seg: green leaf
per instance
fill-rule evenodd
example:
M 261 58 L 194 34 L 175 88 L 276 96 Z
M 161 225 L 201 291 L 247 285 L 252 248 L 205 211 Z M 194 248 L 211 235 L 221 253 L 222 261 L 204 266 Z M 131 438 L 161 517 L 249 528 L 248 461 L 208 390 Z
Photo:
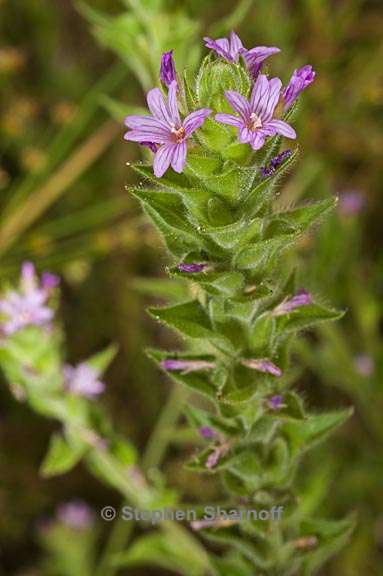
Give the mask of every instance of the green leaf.
M 257 317 L 250 329 L 250 347 L 255 356 L 261 357 L 266 356 L 271 353 L 275 336 L 275 320 L 270 313 L 267 312 Z
M 222 166 L 222 162 L 219 156 L 211 153 L 192 152 L 188 154 L 186 168 L 186 174 L 191 174 L 195 178 L 202 180 L 212 175 L 221 171 Z
M 240 554 L 230 554 L 230 556 L 226 558 L 214 558 L 214 564 L 217 570 L 219 576 L 254 576 L 254 569 L 251 563 L 246 561 Z
M 208 223 L 215 226 L 224 226 L 232 223 L 234 215 L 232 211 L 226 202 L 222 199 L 216 196 L 211 197 L 211 193 L 207 192 L 209 199 L 207 205 Z
M 244 218 L 240 219 L 242 220 L 222 226 L 213 227 L 205 227 L 203 230 L 203 234 L 207 234 L 216 243 L 223 248 L 227 250 L 232 250 L 237 247 L 250 243 L 255 238 L 259 239 L 262 228 L 263 221 L 259 218 L 255 218 L 251 220 Z
M 324 439 L 330 434 L 347 421 L 353 413 L 353 408 L 339 411 L 307 416 L 304 420 L 290 420 L 282 424 L 281 430 L 287 437 L 290 445 L 290 449 L 293 454 L 306 450 Z
M 345 315 L 343 311 L 334 310 L 315 303 L 310 304 L 299 307 L 287 314 L 276 318 L 277 332 L 279 333 L 289 333 L 308 328 L 318 323 L 325 321 L 333 321 L 338 319 Z
M 74 446 L 69 445 L 62 435 L 57 433 L 52 435 L 48 451 L 44 459 L 40 469 L 41 476 L 50 477 L 65 473 L 72 469 L 81 459 L 87 449 L 87 445 L 81 443 Z
M 149 308 L 150 314 L 157 320 L 174 328 L 186 336 L 193 338 L 211 338 L 215 339 L 221 337 L 213 329 L 208 315 L 199 302 L 196 300 L 168 307 Z
M 186 354 L 174 353 L 168 353 L 161 351 L 152 349 L 148 349 L 147 354 L 166 374 L 170 378 L 177 384 L 183 385 L 192 390 L 201 394 L 210 400 L 214 402 L 216 399 L 218 388 L 215 386 L 210 378 L 210 374 L 202 371 L 189 372 L 167 371 L 162 367 L 161 362 L 166 359 L 181 358 L 214 361 L 214 357 L 204 356 L 198 356 L 198 357 Z
M 139 189 L 135 189 L 131 191 L 143 204 L 145 210 L 151 218 L 163 237 L 168 249 L 175 254 L 180 256 L 186 251 L 202 249 L 204 242 L 199 238 L 197 230 L 189 223 L 183 202 L 179 196 L 170 192 Z
M 132 164 L 132 169 L 140 176 L 146 180 L 156 185 L 156 187 L 162 188 L 171 191 L 182 191 L 187 190 L 190 186 L 190 180 L 183 174 L 179 174 L 170 169 L 160 178 L 156 177 L 153 172 L 153 166 L 150 164 L 136 163 L 138 164 Z
M 307 520 L 302 523 L 302 529 L 303 537 L 315 537 L 318 541 L 317 547 L 307 555 L 303 562 L 302 571 L 302 576 L 310 576 L 320 568 L 329 558 L 335 554 L 346 544 L 355 528 L 356 522 L 355 515 L 351 515 L 346 518 L 341 520 Z
M 170 278 L 153 278 L 139 277 L 132 280 L 130 286 L 139 293 L 157 298 L 162 298 L 174 301 L 185 301 L 190 295 L 190 291 L 188 283 L 181 277 L 169 279 Z
M 291 210 L 274 214 L 271 222 L 267 231 L 268 235 L 279 233 L 279 234 L 291 231 L 296 231 L 298 234 L 304 232 L 316 222 L 324 217 L 327 213 L 335 208 L 337 201 L 336 197 L 330 197 L 318 202 L 295 208 Z
M 244 278 L 243 274 L 236 272 L 223 271 L 221 272 L 209 271 L 198 273 L 191 273 L 179 271 L 176 266 L 168 271 L 174 276 L 191 280 L 201 285 L 209 293 L 213 295 L 225 295 L 228 297 L 233 297 L 239 293 L 242 293 L 244 286 Z
M 248 560 L 250 560 L 257 569 L 267 571 L 270 566 L 270 560 L 266 558 L 264 548 L 260 542 L 256 539 L 252 538 L 250 542 L 240 530 L 238 526 L 233 527 L 222 528 L 211 530 L 203 530 L 202 535 L 208 540 L 214 543 L 223 544 L 235 549 L 242 553 Z
M 223 158 L 239 162 L 239 163 L 244 162 L 248 159 L 249 155 L 251 152 L 251 147 L 247 144 L 242 144 L 238 142 L 234 142 L 227 146 L 222 150 L 222 154 Z
M 203 145 L 212 150 L 219 152 L 223 150 L 231 143 L 232 139 L 232 135 L 231 131 L 227 129 L 224 125 L 216 122 L 210 117 L 205 120 L 205 121 L 201 129 L 197 133 L 198 140 L 200 140 Z
M 190 405 L 184 406 L 186 415 L 191 425 L 195 427 L 209 426 L 211 428 L 222 433 L 226 436 L 234 436 L 238 434 L 239 430 L 238 424 L 234 421 L 199 409 Z
M 241 269 L 247 270 L 246 269 L 255 271 L 259 275 L 264 274 L 266 269 L 270 267 L 276 258 L 281 255 L 281 253 L 291 247 L 296 237 L 292 234 L 286 234 L 275 238 L 263 240 L 242 249 L 234 256 L 234 265 Z
M 128 551 L 115 555 L 113 559 L 113 565 L 122 567 L 146 565 L 150 565 L 173 571 L 184 576 L 205 576 L 212 573 L 209 557 L 204 549 L 199 543 L 188 531 L 179 524 L 172 525 L 168 524 L 164 533 L 153 533 L 138 538 L 130 547 Z

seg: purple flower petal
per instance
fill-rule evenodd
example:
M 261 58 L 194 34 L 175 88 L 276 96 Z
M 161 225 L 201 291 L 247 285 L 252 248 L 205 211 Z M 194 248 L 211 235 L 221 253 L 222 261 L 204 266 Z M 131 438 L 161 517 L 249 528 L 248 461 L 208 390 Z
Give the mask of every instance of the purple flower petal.
M 166 103 L 165 102 L 163 94 L 159 88 L 154 88 L 148 92 L 147 97 L 147 101 L 148 107 L 154 118 L 163 122 L 168 126 L 172 126 L 173 122 L 173 119 Z
M 312 298 L 309 292 L 308 293 L 305 289 L 301 289 L 293 296 L 282 302 L 275 308 L 273 312 L 273 316 L 279 316 L 287 314 L 291 312 L 300 307 L 308 305 L 312 303 Z
M 264 132 L 260 131 L 254 132 L 251 138 L 250 143 L 253 149 L 256 151 L 263 147 L 265 140 L 266 136 Z
M 211 109 L 200 109 L 190 114 L 184 119 L 183 126 L 184 127 L 186 136 L 188 136 L 200 127 L 211 113 Z
M 214 468 L 217 464 L 222 454 L 219 446 L 211 452 L 206 461 L 206 466 L 209 470 L 210 469 Z
M 239 127 L 242 125 L 243 121 L 239 118 L 236 116 L 229 114 L 224 113 L 220 113 L 215 115 L 215 120 L 218 122 L 224 123 L 232 126 Z
M 273 116 L 276 107 L 279 101 L 282 84 L 281 80 L 278 78 L 274 78 L 269 81 L 269 90 L 268 101 L 266 105 L 263 113 L 263 117 L 265 121 L 269 121 Z
M 303 90 L 307 87 L 314 81 L 316 74 L 311 65 L 306 65 L 298 69 L 295 70 L 290 80 L 288 85 L 283 94 L 284 102 L 284 111 L 286 112 L 291 106 L 299 96 Z
M 267 177 L 273 174 L 278 167 L 288 158 L 291 156 L 292 152 L 290 149 L 287 149 L 282 152 L 273 158 L 268 165 L 261 167 L 261 173 L 263 178 Z
M 99 374 L 97 370 L 87 363 L 80 363 L 76 368 L 66 364 L 63 369 L 63 374 L 65 381 L 65 389 L 70 393 L 90 398 L 97 396 L 105 391 L 105 384 L 99 380 Z
M 174 145 L 173 152 L 172 160 L 171 161 L 171 165 L 175 172 L 182 173 L 186 160 L 187 147 L 185 141 L 181 142 L 181 143 Z
M 272 55 L 280 52 L 280 49 L 276 47 L 270 47 L 260 46 L 243 52 L 245 61 L 248 68 L 250 74 L 255 81 L 259 73 L 263 63 L 265 59 Z
M 235 62 L 234 58 L 230 53 L 230 45 L 229 41 L 225 38 L 214 40 L 206 36 L 204 39 L 206 47 L 210 49 L 215 51 L 218 55 L 230 62 Z
M 34 263 L 27 261 L 22 264 L 21 273 L 21 280 L 26 282 L 29 283 L 35 279 L 35 273 L 36 275 Z
M 285 122 L 281 120 L 273 120 L 269 122 L 268 122 L 266 126 L 268 128 L 275 130 L 275 132 L 281 134 L 281 135 L 291 139 L 296 139 L 296 135 L 297 136 L 295 131 L 290 125 Z
M 161 362 L 161 366 L 164 370 L 171 371 L 176 371 L 187 372 L 203 370 L 211 369 L 215 367 L 215 364 L 212 362 L 202 360 L 184 359 L 166 359 Z
M 189 263 L 191 264 L 185 263 L 179 263 L 177 267 L 179 271 L 183 272 L 192 273 L 197 273 L 201 272 L 206 268 L 207 264 L 205 263 Z
M 369 356 L 365 354 L 358 354 L 354 359 L 354 365 L 357 372 L 362 376 L 367 377 L 372 375 L 374 371 L 375 367 L 373 359 Z
M 232 31 L 230 35 L 230 52 L 233 57 L 240 54 L 244 48 L 242 43 L 238 35 L 233 31 Z
M 41 285 L 44 291 L 45 290 L 50 291 L 54 288 L 58 286 L 60 284 L 60 280 L 59 276 L 56 275 L 48 272 L 43 272 L 42 276 L 41 277 Z
M 283 397 L 280 395 L 273 395 L 268 401 L 269 408 L 272 410 L 280 410 L 283 406 Z
M 359 190 L 350 190 L 339 195 L 339 212 L 344 216 L 352 215 L 357 214 L 364 208 L 366 202 L 365 198 Z
M 277 377 L 281 377 L 282 373 L 281 369 L 268 359 L 243 359 L 241 362 L 244 366 L 261 372 L 270 374 Z
M 153 153 L 156 153 L 158 149 L 158 145 L 153 142 L 147 141 L 141 141 L 143 142 L 139 142 L 139 144 L 150 149 Z
M 241 117 L 245 121 L 250 117 L 251 111 L 249 103 L 241 94 L 235 91 L 226 91 L 225 96 L 228 101 L 232 107 Z
M 251 109 L 255 114 L 263 119 L 263 115 L 267 109 L 267 105 L 269 94 L 269 82 L 266 76 L 262 74 L 258 76 L 258 78 L 253 88 L 250 100 L 250 105 Z
M 94 522 L 94 513 L 84 502 L 77 500 L 60 505 L 57 511 L 57 519 L 63 524 L 75 530 L 84 530 L 92 526 Z
M 175 65 L 173 57 L 173 50 L 163 53 L 161 60 L 160 75 L 160 79 L 162 83 L 168 86 L 174 81 L 176 81 L 176 72 Z
M 134 130 L 148 130 L 146 131 L 155 130 L 161 130 L 165 133 L 170 129 L 167 123 L 152 116 L 146 115 L 130 115 L 125 118 L 124 122 L 127 127 Z
M 175 147 L 174 143 L 166 144 L 160 147 L 156 153 L 154 157 L 153 167 L 155 176 L 158 178 L 162 177 L 169 167 L 172 161 Z
M 157 134 L 153 131 L 149 132 L 150 131 L 138 131 L 132 130 L 124 134 L 124 138 L 125 140 L 139 143 L 149 141 L 155 144 L 173 143 L 171 131 L 161 134 Z
M 216 432 L 209 426 L 205 426 L 207 425 L 200 427 L 199 430 L 200 435 L 205 439 L 210 440 L 215 438 L 216 436 Z
M 171 125 L 177 128 L 181 127 L 181 121 L 178 109 L 177 98 L 178 85 L 176 81 L 173 81 L 169 87 L 168 98 L 170 115 L 171 121 Z
M 239 139 L 240 143 L 249 143 L 253 139 L 254 133 L 250 131 L 248 127 L 243 125 L 240 127 L 239 134 Z

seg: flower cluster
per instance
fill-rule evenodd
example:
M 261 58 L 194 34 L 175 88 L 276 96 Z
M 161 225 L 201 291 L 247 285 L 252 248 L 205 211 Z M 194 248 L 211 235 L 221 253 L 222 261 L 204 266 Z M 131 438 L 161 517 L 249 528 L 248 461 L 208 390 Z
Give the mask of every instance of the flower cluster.
M 49 273 L 43 273 L 40 284 L 33 264 L 29 262 L 25 262 L 22 267 L 19 291 L 11 290 L 0 301 L 0 312 L 3 317 L 1 325 L 1 331 L 6 335 L 10 335 L 15 333 L 29 325 L 42 326 L 49 326 L 54 314 L 53 310 L 48 306 L 48 301 L 53 289 L 59 284 L 59 278 Z
M 48 272 L 43 273 L 39 282 L 33 263 L 29 262 L 23 262 L 19 283 L 19 290 L 9 290 L 0 301 L 0 312 L 2 319 L 0 330 L 5 339 L 10 338 L 15 334 L 31 326 L 35 326 L 45 329 L 50 329 L 55 315 L 54 308 L 51 304 L 50 299 L 53 291 L 58 285 L 60 281 L 57 276 Z M 91 399 L 102 393 L 106 386 L 99 378 L 100 372 L 85 361 L 74 367 L 67 364 L 62 367 L 62 376 L 66 393 L 85 397 Z
M 235 66 L 241 66 L 241 58 L 248 76 L 253 85 L 249 98 L 237 91 L 225 90 L 225 96 L 235 115 L 216 110 L 214 114 L 215 121 L 237 128 L 239 143 L 248 144 L 256 151 L 263 147 L 267 139 L 277 135 L 292 139 L 296 139 L 296 131 L 280 115 L 288 111 L 301 93 L 315 79 L 315 73 L 310 65 L 295 70 L 287 86 L 283 88 L 280 78 L 268 78 L 266 74 L 261 73 L 262 65 L 268 57 L 279 52 L 279 48 L 261 46 L 247 50 L 236 33 L 232 32 L 229 39 L 225 38 L 213 39 L 205 37 L 205 45 L 215 52 L 218 57 Z M 161 178 L 170 166 L 178 173 L 183 172 L 186 162 L 187 142 L 213 112 L 209 107 L 194 110 L 181 119 L 180 113 L 181 97 L 172 50 L 162 55 L 160 71 L 160 79 L 163 85 L 169 89 L 167 99 L 159 88 L 151 89 L 147 95 L 147 103 L 151 116 L 130 115 L 126 117 L 125 123 L 129 130 L 124 136 L 125 140 L 137 142 L 147 147 L 155 154 L 153 167 L 155 176 Z M 269 167 L 269 171 L 273 171 L 276 167 Z

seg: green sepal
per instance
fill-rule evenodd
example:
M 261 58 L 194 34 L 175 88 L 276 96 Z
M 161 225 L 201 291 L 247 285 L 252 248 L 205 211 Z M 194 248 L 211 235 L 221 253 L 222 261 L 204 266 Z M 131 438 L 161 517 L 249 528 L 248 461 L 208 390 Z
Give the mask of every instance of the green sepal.
M 183 89 L 184 87 L 183 93 L 186 103 L 187 113 L 191 113 L 193 111 L 197 109 L 196 95 L 194 91 L 191 86 L 192 82 L 192 79 L 188 77 L 190 74 L 189 68 L 185 68 L 183 76 Z
M 246 96 L 250 87 L 250 80 L 247 74 L 243 72 L 241 65 L 226 62 L 221 59 L 211 61 L 208 55 L 202 63 L 196 81 L 196 92 L 199 106 L 206 108 L 212 108 L 214 112 L 218 111 L 232 113 L 230 105 L 226 99 L 224 94 L 226 90 L 233 90 L 241 93 Z

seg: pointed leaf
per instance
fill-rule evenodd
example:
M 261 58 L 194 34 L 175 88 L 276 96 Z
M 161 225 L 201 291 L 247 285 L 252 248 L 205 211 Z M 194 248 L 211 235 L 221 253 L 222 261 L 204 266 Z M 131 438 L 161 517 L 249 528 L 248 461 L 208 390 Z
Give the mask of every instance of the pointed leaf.
M 303 451 L 315 444 L 323 440 L 340 426 L 344 424 L 353 413 L 353 408 L 345 410 L 314 415 L 307 416 L 304 420 L 291 420 L 283 424 L 281 429 L 288 439 L 290 445 L 290 449 L 293 454 Z
M 40 471 L 41 475 L 45 477 L 50 477 L 65 473 L 72 469 L 81 459 L 87 448 L 87 444 L 77 444 L 76 447 L 69 445 L 65 438 L 60 434 L 53 434 L 51 438 L 49 448 L 41 466 Z

